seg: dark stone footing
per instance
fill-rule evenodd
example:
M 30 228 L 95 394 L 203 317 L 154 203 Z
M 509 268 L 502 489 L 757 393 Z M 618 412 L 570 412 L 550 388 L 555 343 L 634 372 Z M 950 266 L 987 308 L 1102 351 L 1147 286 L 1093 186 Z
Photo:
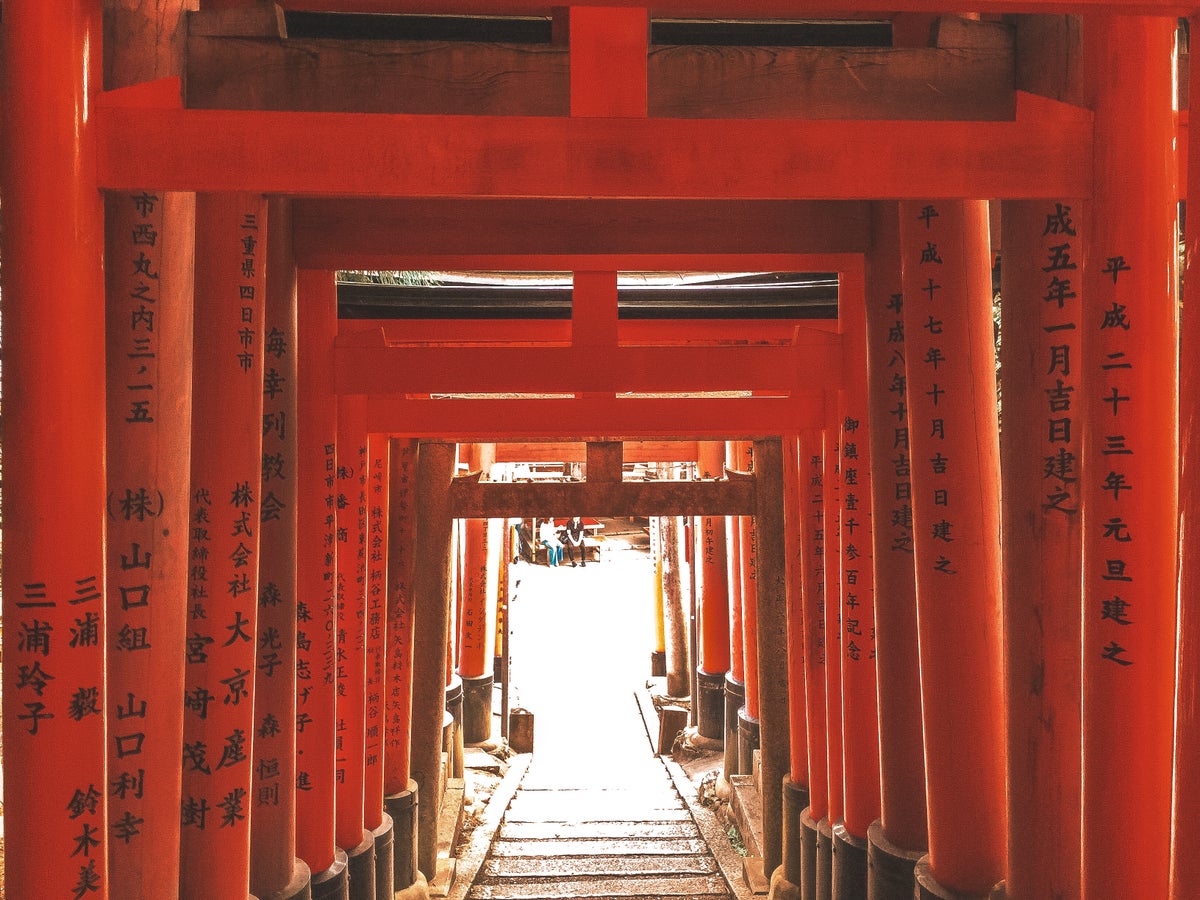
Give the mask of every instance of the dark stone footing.
M 744 706 L 738 711 L 738 774 L 751 774 L 753 770 L 754 753 L 760 746 L 760 721 L 749 717 Z
M 828 818 L 824 818 L 817 824 L 816 851 L 815 897 L 819 900 L 832 900 L 833 880 L 833 837 L 832 826 Z
M 744 684 L 733 679 L 728 673 L 724 680 L 725 709 L 724 718 L 724 748 L 723 775 L 727 779 L 733 775 L 741 774 L 739 767 L 738 728 L 738 714 L 744 704 L 745 690 Z
M 340 849 L 336 849 L 333 864 L 326 870 L 313 876 L 311 880 L 311 900 L 348 900 L 349 896 L 348 887 L 347 854 Z
M 465 743 L 481 743 L 490 739 L 492 730 L 492 701 L 494 678 L 490 675 L 475 677 L 464 677 L 462 681 L 462 722 L 463 738 Z
M 925 854 L 917 862 L 914 871 L 916 887 L 914 896 L 915 900 L 987 900 L 1004 895 L 1002 886 L 998 883 L 993 889 L 980 893 L 967 893 L 958 891 L 940 884 L 933 875 L 929 854 Z
M 312 896 L 311 885 L 311 873 L 306 863 L 299 859 L 294 859 L 292 878 L 287 886 L 279 890 L 266 894 L 260 895 L 260 900 L 311 900 Z
M 917 861 L 925 854 L 926 850 L 908 851 L 890 842 L 884 833 L 881 820 L 877 820 L 868 828 L 868 887 L 871 900 L 913 900 L 915 877 L 914 872 Z
M 802 900 L 816 900 L 817 839 L 818 829 L 818 822 L 812 818 L 810 809 L 805 809 L 800 816 L 801 862 L 801 878 L 800 883 Z
M 666 656 L 665 651 L 656 651 L 651 652 L 651 677 L 666 677 Z
M 843 822 L 839 822 L 833 829 L 833 897 L 837 900 L 860 900 L 867 896 L 868 884 L 868 845 L 866 839 L 858 837 L 847 830 Z
M 808 789 L 793 782 L 790 777 L 785 775 L 782 782 L 783 796 L 782 840 L 783 877 L 791 884 L 798 886 L 802 885 L 803 861 L 802 845 L 803 841 L 801 821 L 802 815 L 809 802 Z
M 698 693 L 697 718 L 697 729 L 700 736 L 715 740 L 724 740 L 725 705 L 724 694 L 725 673 L 709 674 L 698 667 L 697 672 Z
M 373 830 L 375 861 L 375 900 L 387 900 L 393 891 L 394 877 L 394 824 L 390 816 L 385 811 L 381 824 Z
M 411 887 L 418 878 L 417 828 L 418 806 L 418 787 L 415 781 L 409 780 L 407 790 L 384 796 L 385 809 L 393 824 L 393 877 L 392 886 L 394 892 Z
M 362 842 L 347 852 L 349 880 L 349 900 L 375 900 L 375 842 L 373 832 L 364 829 Z

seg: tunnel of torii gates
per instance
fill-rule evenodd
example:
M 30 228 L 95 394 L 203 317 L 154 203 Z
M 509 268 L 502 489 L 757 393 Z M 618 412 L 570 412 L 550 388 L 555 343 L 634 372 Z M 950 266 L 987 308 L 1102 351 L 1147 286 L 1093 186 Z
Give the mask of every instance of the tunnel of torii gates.
M 869 874 L 873 897 L 972 896 L 1130 898 L 1200 897 L 1197 567 L 1194 541 L 1200 482 L 1186 464 L 1198 407 L 1197 316 L 1178 317 L 1178 214 L 1192 160 L 1176 95 L 1179 21 L 1194 9 L 1168 0 L 984 0 L 971 15 L 947 15 L 931 0 L 827 0 L 816 12 L 781 0 L 682 0 L 552 8 L 535 0 L 288 0 L 287 10 L 553 16 L 545 44 L 289 41 L 277 5 L 10 0 L 3 5 L 4 398 L 4 753 L 7 887 L 10 898 L 385 896 L 431 877 L 447 687 L 485 675 L 478 630 L 450 639 L 453 521 L 554 514 L 696 516 L 724 564 L 702 572 L 700 681 L 732 695 L 725 726 L 759 741 L 766 867 L 776 896 L 861 896 Z M 574 272 L 570 320 L 338 321 L 334 270 L 355 268 Z M 838 272 L 837 320 L 634 321 L 618 316 L 616 271 Z M 893 45 L 867 48 L 662 46 L 649 41 L 648 19 L 798 17 L 890 21 Z M 555 484 L 503 484 L 480 477 L 488 453 L 532 454 L 541 443 L 586 453 L 586 479 Z M 620 462 L 639 458 L 701 460 L 695 482 L 622 482 Z M 1001 253 L 1003 445 L 999 437 L 990 271 Z M 475 588 L 464 588 L 460 621 L 483 631 Z M 480 552 L 469 528 L 461 552 L 467 581 Z M 459 453 L 477 476 L 455 475 Z

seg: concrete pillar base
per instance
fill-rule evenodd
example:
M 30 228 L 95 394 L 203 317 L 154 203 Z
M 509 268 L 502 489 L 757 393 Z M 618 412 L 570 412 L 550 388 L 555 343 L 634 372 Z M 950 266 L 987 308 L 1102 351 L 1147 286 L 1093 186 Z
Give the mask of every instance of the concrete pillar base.
M 492 705 L 494 678 L 490 674 L 477 677 L 464 677 L 462 681 L 462 727 L 464 744 L 482 743 L 490 739 L 492 731 Z
M 442 751 L 445 755 L 446 767 L 444 778 L 463 778 L 465 745 L 462 739 L 462 731 L 452 712 L 448 708 L 443 714 L 443 726 L 441 744 Z
M 651 652 L 651 677 L 665 677 L 666 673 L 666 656 L 665 651 L 656 651 Z
M 724 691 L 725 673 L 710 674 L 697 667 L 697 731 L 701 737 L 717 740 L 724 740 L 724 716 L 725 712 Z
M 788 882 L 797 886 L 802 885 L 803 862 L 801 817 L 809 802 L 809 793 L 807 788 L 793 782 L 789 776 L 785 776 L 782 782 L 783 792 L 782 845 L 782 876 Z
M 749 718 L 744 707 L 738 713 L 738 774 L 749 774 L 753 773 L 754 753 L 760 746 L 760 727 L 759 720 Z
M 803 900 L 816 900 L 817 837 L 818 829 L 818 822 L 812 818 L 810 809 L 805 809 L 801 814 L 799 822 L 800 830 L 801 875 L 800 886 Z
M 824 818 L 817 824 L 816 845 L 815 900 L 832 900 L 833 894 L 833 835 L 832 826 L 828 818 Z
M 430 900 L 431 896 L 428 884 L 424 876 L 418 872 L 418 877 L 416 882 L 405 889 L 397 890 L 389 900 Z
M 944 886 L 937 882 L 933 875 L 929 855 L 925 854 L 916 863 L 914 874 L 916 886 L 914 896 L 915 900 L 993 900 L 1004 895 L 1003 883 L 998 883 L 992 890 L 982 893 L 964 893 Z
M 393 824 L 393 842 L 392 846 L 393 874 L 392 887 L 394 892 L 404 890 L 416 883 L 419 875 L 417 860 L 418 787 L 415 781 L 409 779 L 406 791 L 384 796 L 385 809 Z
M 349 887 L 349 900 L 375 900 L 375 842 L 373 832 L 363 829 L 363 838 L 359 845 L 347 851 Z
M 871 900 L 913 900 L 915 877 L 914 872 L 917 861 L 928 851 L 923 850 L 907 851 L 888 840 L 884 833 L 881 820 L 875 820 L 868 829 L 868 889 Z
M 802 900 L 802 895 L 800 887 L 786 878 L 784 874 L 784 866 L 779 866 L 771 876 L 768 896 L 768 900 Z
M 867 896 L 868 884 L 868 848 L 867 841 L 854 835 L 847 830 L 843 822 L 839 822 L 833 829 L 833 895 L 836 900 L 857 900 Z
M 307 864 L 299 859 L 295 859 L 292 876 L 288 885 L 281 890 L 260 896 L 260 900 L 311 900 L 312 895 L 311 888 L 311 874 Z
M 326 870 L 313 876 L 311 880 L 311 900 L 349 900 L 348 881 L 348 873 L 347 868 L 348 862 L 346 853 L 340 849 L 336 849 L 333 864 Z
M 385 811 L 381 824 L 373 830 L 375 859 L 375 900 L 385 900 L 390 897 L 394 882 L 394 824 L 390 816 Z
M 739 768 L 738 737 L 738 713 L 744 705 L 745 689 L 744 684 L 733 679 L 731 675 L 727 674 L 724 681 L 725 708 L 724 721 L 724 748 L 723 775 L 727 781 L 732 775 L 741 774 Z
M 447 712 L 451 713 L 456 724 L 461 727 L 463 719 L 463 680 L 459 675 L 453 674 L 449 685 L 445 689 L 445 705 Z

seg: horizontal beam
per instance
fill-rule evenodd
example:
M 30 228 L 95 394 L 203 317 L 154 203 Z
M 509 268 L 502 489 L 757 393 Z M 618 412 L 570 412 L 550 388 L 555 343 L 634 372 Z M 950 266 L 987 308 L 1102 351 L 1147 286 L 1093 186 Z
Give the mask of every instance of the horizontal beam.
M 414 197 L 525 197 L 807 199 L 1088 197 L 1091 193 L 1091 116 L 1087 111 L 1020 94 L 1016 122 L 894 122 L 822 120 L 708 120 L 418 116 L 122 107 L 111 97 L 95 111 L 99 187 L 134 191 L 150 183 L 161 190 L 249 191 L 295 195 Z
M 755 482 L 752 477 L 725 481 L 587 482 L 522 483 L 500 482 L 480 482 L 465 477 L 452 481 L 450 492 L 452 515 L 457 518 L 498 518 L 508 516 L 574 515 L 600 517 L 663 515 L 755 515 Z
M 824 396 L 816 391 L 788 398 L 728 398 L 704 399 L 616 398 L 478 400 L 466 399 L 401 399 L 391 395 L 368 395 L 368 430 L 398 436 L 429 437 L 462 442 L 495 442 L 531 440 L 587 441 L 621 439 L 744 440 L 823 427 L 827 423 Z
M 821 255 L 863 252 L 869 244 L 869 205 L 862 201 L 553 200 L 539 199 L 466 200 L 442 198 L 387 200 L 303 199 L 293 204 L 294 244 L 298 265 L 307 268 L 421 269 L 434 260 L 448 269 L 486 268 L 523 270 L 560 269 L 720 270 L 721 259 L 735 271 L 823 271 Z
M 392 347 L 384 348 L 338 347 L 335 357 L 335 389 L 338 394 L 511 393 L 760 391 L 778 393 L 835 388 L 841 369 L 840 341 L 835 338 L 809 346 L 540 348 L 477 347 L 467 348 L 446 347 L 434 348 Z
M 582 442 L 522 442 L 518 443 L 499 443 L 495 445 L 495 463 L 586 462 L 586 444 Z M 623 444 L 623 461 L 627 463 L 670 462 L 698 462 L 698 444 L 694 441 L 628 441 Z

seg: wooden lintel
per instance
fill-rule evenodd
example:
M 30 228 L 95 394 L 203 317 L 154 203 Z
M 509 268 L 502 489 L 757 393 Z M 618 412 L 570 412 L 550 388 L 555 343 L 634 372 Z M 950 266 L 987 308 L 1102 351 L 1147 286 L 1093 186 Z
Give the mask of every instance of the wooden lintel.
M 753 481 L 708 481 L 511 483 L 478 482 L 468 479 L 456 479 L 451 487 L 451 507 L 455 518 L 499 518 L 507 516 L 579 516 L 607 517 L 644 515 L 755 515 L 756 493 Z
M 586 471 L 588 481 L 592 483 L 606 483 L 620 482 L 622 478 L 623 452 L 623 444 L 617 440 L 606 442 L 589 442 L 586 446 Z
M 573 462 L 585 462 L 587 444 L 580 442 L 545 442 L 502 443 L 496 444 L 496 463 Z M 698 443 L 693 440 L 669 441 L 623 441 L 623 461 L 631 463 L 662 462 L 693 462 L 698 460 Z

